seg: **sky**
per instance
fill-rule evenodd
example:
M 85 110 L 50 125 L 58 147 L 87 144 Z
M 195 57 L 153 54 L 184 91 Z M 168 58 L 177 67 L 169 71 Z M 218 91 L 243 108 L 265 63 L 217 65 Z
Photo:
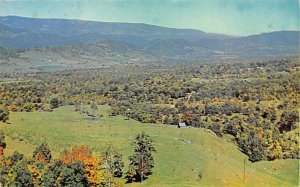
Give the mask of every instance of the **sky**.
M 206 32 L 219 33 L 231 35 L 238 35 L 242 36 L 282 30 L 300 30 L 299 21 L 299 0 L 0 0 L 0 16 L 14 15 L 19 16 L 39 18 L 55 18 L 74 19 L 91 20 L 109 22 L 119 22 L 144 23 L 175 28 L 185 28 L 201 30 Z

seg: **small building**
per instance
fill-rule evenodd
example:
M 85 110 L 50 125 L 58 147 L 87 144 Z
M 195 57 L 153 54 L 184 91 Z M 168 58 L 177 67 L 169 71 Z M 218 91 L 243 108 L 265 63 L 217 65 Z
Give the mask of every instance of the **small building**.
M 178 128 L 187 128 L 189 126 L 185 126 L 187 125 L 183 122 L 184 123 L 180 122 L 178 124 Z

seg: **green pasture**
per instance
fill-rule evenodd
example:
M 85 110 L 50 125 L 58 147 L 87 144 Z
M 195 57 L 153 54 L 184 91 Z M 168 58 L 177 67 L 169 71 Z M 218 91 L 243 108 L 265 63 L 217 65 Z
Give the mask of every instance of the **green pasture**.
M 33 112 L 29 113 L 21 112 L 15 112 L 10 114 L 10 124 L 0 124 L 0 127 L 5 131 L 7 144 L 6 155 L 12 154 L 14 150 L 18 150 L 23 153 L 30 156 L 35 147 L 44 142 L 47 142 L 53 151 L 54 156 L 58 157 L 61 152 L 74 145 L 88 145 L 93 150 L 95 155 L 100 154 L 104 146 L 111 144 L 120 152 L 123 154 L 123 159 L 127 165 L 128 156 L 134 152 L 130 142 L 139 132 L 143 131 L 149 134 L 155 141 L 155 146 L 157 150 L 154 156 L 156 166 L 152 175 L 142 184 L 126 184 L 126 186 L 196 186 L 287 186 L 298 186 L 299 167 L 299 160 L 278 160 L 270 162 L 265 161 L 256 163 L 246 162 L 244 176 L 244 161 L 248 157 L 240 152 L 235 145 L 226 138 L 219 138 L 215 134 L 208 130 L 195 128 L 179 129 L 172 126 L 153 124 L 143 124 L 131 119 L 129 120 L 122 116 L 108 116 L 110 106 L 99 106 L 98 110 L 92 111 L 86 105 L 86 110 L 89 110 L 99 116 L 104 116 L 98 121 L 87 121 L 88 116 L 74 111 L 74 106 L 65 106 L 57 109 L 52 112 Z M 201 173 L 202 177 L 198 177 Z

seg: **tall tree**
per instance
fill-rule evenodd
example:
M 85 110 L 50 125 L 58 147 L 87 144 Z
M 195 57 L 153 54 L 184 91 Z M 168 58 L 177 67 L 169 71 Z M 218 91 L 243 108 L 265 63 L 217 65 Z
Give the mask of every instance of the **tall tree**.
M 108 168 L 113 175 L 113 176 L 117 177 L 121 177 L 123 173 L 124 162 L 122 160 L 122 154 L 118 153 L 110 144 L 107 148 L 106 146 L 104 153 L 103 151 L 103 156 L 106 162 L 106 164 L 108 167 Z
M 115 150 L 112 146 L 113 145 L 108 145 L 110 146 L 106 147 L 102 155 L 105 161 L 105 166 L 108 171 L 107 181 L 108 185 L 108 186 L 112 186 L 115 183 L 114 178 L 115 177 L 122 177 L 123 173 L 124 163 L 122 160 L 122 155 Z
M 147 134 L 143 132 L 139 134 L 138 134 L 136 138 L 134 139 L 133 143 L 135 147 L 134 150 L 134 155 L 130 156 L 129 159 L 130 163 L 129 165 L 129 169 L 126 176 L 128 182 L 137 181 L 144 182 L 142 181 L 148 177 L 148 176 L 152 174 L 152 170 L 154 166 L 154 160 L 152 154 L 152 153 L 157 151 L 153 145 L 153 141 L 148 134 Z

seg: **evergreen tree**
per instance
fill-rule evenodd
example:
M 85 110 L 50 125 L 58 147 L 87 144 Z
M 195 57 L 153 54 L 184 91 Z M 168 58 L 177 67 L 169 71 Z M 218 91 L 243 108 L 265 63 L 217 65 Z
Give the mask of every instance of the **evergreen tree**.
M 152 174 L 152 170 L 154 166 L 154 160 L 152 154 L 153 152 L 157 152 L 153 145 L 153 141 L 154 140 L 150 139 L 150 136 L 143 132 L 139 134 L 138 134 L 133 143 L 135 147 L 134 150 L 134 155 L 130 156 L 129 159 L 130 163 L 129 165 L 129 169 L 126 177 L 128 182 L 137 181 L 144 182 L 142 181 L 148 177 L 148 176 Z

